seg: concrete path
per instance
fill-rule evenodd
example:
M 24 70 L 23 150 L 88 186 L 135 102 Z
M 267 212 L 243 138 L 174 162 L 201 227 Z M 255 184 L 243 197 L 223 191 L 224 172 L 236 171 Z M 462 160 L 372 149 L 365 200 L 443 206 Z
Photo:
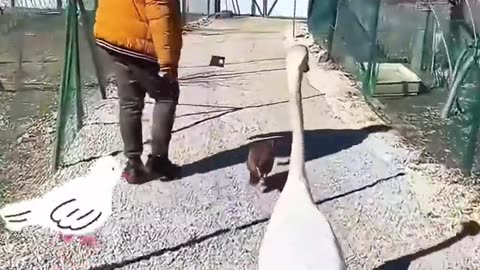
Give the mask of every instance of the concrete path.
M 203 269 L 255 269 L 258 248 L 281 183 L 285 178 L 287 166 L 278 164 L 287 160 L 289 126 L 284 61 L 284 29 L 290 25 L 290 21 L 252 18 L 215 20 L 211 25 L 187 34 L 181 62 L 181 96 L 176 119 L 171 158 L 183 165 L 186 176 L 181 180 L 170 182 L 152 182 L 139 186 L 132 186 L 123 182 L 117 186 L 114 199 L 114 215 L 98 233 L 99 243 L 95 248 L 82 247 L 78 244 L 65 245 L 43 230 L 34 228 L 24 233 L 7 233 L 6 243 L 1 243 L 0 269 Z M 305 81 L 303 88 L 306 133 L 307 171 L 312 181 L 312 189 L 320 207 L 330 219 L 343 247 L 350 269 L 373 269 L 387 260 L 393 260 L 439 243 L 454 235 L 456 228 L 445 228 L 446 221 L 433 217 L 422 208 L 406 167 L 408 151 L 394 146 L 395 136 L 391 134 L 369 134 L 369 129 L 355 129 L 340 118 L 346 112 L 338 112 L 328 102 L 328 89 L 320 89 L 338 80 L 338 74 L 316 69 L 326 78 L 316 82 L 317 91 Z M 59 174 L 59 182 L 83 173 L 94 158 L 104 154 L 121 151 L 122 146 L 117 123 L 117 102 L 113 85 L 108 100 L 89 113 L 88 123 L 69 150 L 66 163 L 71 164 Z M 284 136 L 282 150 L 268 188 L 264 193 L 248 185 L 248 175 L 245 162 L 249 137 L 272 134 Z M 447 249 L 423 257 L 409 264 L 410 256 L 396 262 L 395 269 L 472 269 L 479 265 L 479 241 L 467 238 Z M 152 106 L 149 102 L 144 117 L 145 156 L 149 150 L 149 122 Z M 208 67 L 211 55 L 226 56 L 226 68 Z

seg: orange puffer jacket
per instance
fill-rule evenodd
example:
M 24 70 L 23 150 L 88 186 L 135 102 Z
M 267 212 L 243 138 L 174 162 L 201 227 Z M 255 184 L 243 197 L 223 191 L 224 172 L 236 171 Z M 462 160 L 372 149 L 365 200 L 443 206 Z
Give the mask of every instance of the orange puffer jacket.
M 96 15 L 94 31 L 98 46 L 99 45 L 118 52 L 145 59 L 158 62 L 162 71 L 170 70 L 176 73 L 177 72 L 180 53 L 182 46 L 182 31 L 180 7 L 178 0 L 99 0 Z

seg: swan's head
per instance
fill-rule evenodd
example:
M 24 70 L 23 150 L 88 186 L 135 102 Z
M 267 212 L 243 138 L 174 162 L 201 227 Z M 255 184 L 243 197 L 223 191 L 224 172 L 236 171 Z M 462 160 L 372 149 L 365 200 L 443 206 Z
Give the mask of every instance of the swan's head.
M 105 156 L 98 159 L 96 161 L 91 169 L 91 173 L 98 177 L 104 178 L 101 180 L 111 180 L 116 183 L 121 177 L 122 169 L 119 162 L 112 156 L 108 155 L 110 156 Z
M 288 49 L 287 54 L 286 60 L 287 70 L 294 70 L 298 72 L 304 73 L 309 71 L 308 60 L 308 50 L 306 46 L 298 44 L 292 46 L 292 47 Z
M 300 84 L 302 80 L 304 73 L 309 71 L 308 60 L 308 49 L 303 45 L 297 44 L 288 49 L 287 53 L 286 62 L 286 67 L 289 84 L 290 91 L 299 91 Z

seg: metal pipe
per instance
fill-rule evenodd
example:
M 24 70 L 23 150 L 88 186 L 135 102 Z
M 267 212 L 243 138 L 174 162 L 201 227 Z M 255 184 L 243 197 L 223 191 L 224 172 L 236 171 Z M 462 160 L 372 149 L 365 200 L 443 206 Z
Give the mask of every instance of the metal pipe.
M 439 19 L 436 13 L 432 4 L 429 4 L 431 11 L 432 9 L 432 14 L 434 15 L 437 27 L 440 29 L 441 37 L 442 40 L 445 48 L 449 69 L 450 75 L 452 72 L 452 64 L 448 48 L 444 35 L 439 23 L 440 23 Z
M 469 2 L 469 0 L 465 0 L 465 2 L 469 11 L 470 18 L 472 26 L 473 33 L 474 37 L 475 47 L 476 49 L 474 50 L 478 50 L 478 41 L 477 36 L 475 23 L 472 12 Z
M 295 39 L 296 27 L 296 7 L 297 2 L 298 1 L 294 0 L 293 15 L 293 27 L 292 31 L 293 39 Z
M 474 54 L 470 54 L 470 55 L 465 62 L 461 67 L 458 72 L 458 76 L 455 77 L 454 81 L 450 90 L 449 93 L 446 103 L 442 110 L 441 114 L 441 118 L 443 119 L 447 119 L 450 113 L 452 107 L 457 96 L 459 87 L 461 83 L 462 83 L 468 72 L 471 66 L 471 65 L 475 63 L 475 56 Z
M 473 111 L 472 124 L 469 139 L 468 137 L 467 143 L 466 150 L 464 154 L 463 161 L 463 166 L 468 171 L 467 175 L 471 174 L 475 158 L 476 151 L 478 147 L 478 135 L 480 127 L 480 115 L 479 106 L 480 104 L 478 100 L 478 92 L 477 95 L 477 100 L 471 111 Z
M 215 14 L 220 12 L 221 10 L 221 4 L 220 0 L 215 0 L 215 10 L 214 12 Z
M 98 81 L 102 99 L 107 99 L 106 92 L 106 75 L 105 77 L 104 67 L 101 62 L 96 49 L 96 45 L 94 39 L 94 35 L 92 31 L 93 26 L 91 26 L 87 16 L 88 16 L 85 8 L 83 0 L 77 0 L 81 15 L 85 36 L 89 46 L 94 66 Z
M 186 0 L 182 0 L 182 4 L 181 9 L 182 9 L 181 13 L 182 25 L 183 27 L 186 23 L 186 4 L 187 6 L 186 2 L 187 2 Z
M 377 3 L 375 11 L 375 15 L 373 18 L 371 27 L 369 27 L 372 32 L 370 38 L 371 43 L 369 59 L 367 71 L 367 76 L 368 84 L 362 83 L 362 85 L 366 85 L 367 89 L 369 92 L 367 93 L 369 98 L 373 95 L 372 88 L 372 83 L 376 84 L 376 74 L 379 67 L 377 65 L 377 45 L 376 47 L 377 41 L 377 33 L 379 17 L 380 7 L 381 1 L 377 0 Z M 375 78 L 375 82 L 371 81 Z M 375 72 L 375 77 L 374 75 Z
M 425 21 L 424 35 L 422 45 L 422 52 L 420 62 L 420 69 L 423 70 L 427 69 L 425 53 L 425 44 L 428 44 L 429 37 L 428 33 L 429 34 L 431 15 L 431 11 L 429 8 L 426 12 Z
M 449 86 L 453 82 L 455 77 L 457 76 L 460 65 L 463 61 L 469 50 L 469 48 L 464 48 L 466 49 L 463 49 L 456 61 L 453 71 L 449 78 Z
M 256 1 L 257 0 L 251 0 L 253 1 L 253 5 L 256 7 L 259 12 L 261 16 L 259 17 L 264 17 L 264 15 L 262 9 L 261 9 Z M 252 16 L 258 16 L 254 14 L 256 13 L 255 12 L 251 13 L 254 15 Z
M 327 39 L 327 51 L 328 57 L 330 60 L 333 47 L 333 40 L 335 32 L 337 26 L 338 18 L 338 14 L 340 2 L 341 1 L 337 0 L 337 2 L 335 6 L 335 9 L 333 13 L 332 21 L 331 21 Z
M 210 17 L 210 12 L 211 0 L 207 0 L 207 18 Z
M 268 12 L 267 8 L 268 6 L 268 0 L 264 0 L 263 3 L 263 9 L 262 13 L 263 17 L 266 17 Z
M 53 153 L 52 167 L 52 171 L 56 172 L 58 168 L 61 151 L 60 147 L 64 142 L 64 131 L 66 120 L 65 109 L 64 105 L 66 96 L 65 92 L 67 87 L 71 64 L 72 53 L 71 48 L 72 37 L 71 28 L 72 24 L 71 15 L 72 17 L 71 11 L 69 8 L 73 1 L 67 3 L 66 17 L 65 15 L 66 24 L 65 22 L 66 34 L 64 54 L 64 66 L 63 66 L 61 82 L 58 99 L 58 108 L 56 120 L 56 130 Z
M 80 61 L 79 42 L 79 23 L 77 13 L 72 17 L 73 23 L 73 35 L 74 41 L 71 48 L 73 52 L 74 61 L 70 62 L 72 63 L 71 71 L 74 71 L 69 75 L 74 75 L 71 81 L 76 92 L 75 95 L 76 119 L 77 119 L 77 131 L 83 127 L 83 119 L 85 115 L 85 111 L 83 105 L 83 99 L 82 86 Z M 84 9 L 83 0 L 78 0 L 79 6 Z M 85 14 L 82 14 L 81 17 L 85 17 Z M 84 29 L 89 25 L 84 25 Z M 77 10 L 76 5 L 74 10 Z
M 267 14 L 265 15 L 270 16 L 271 13 L 275 7 L 279 0 L 275 0 L 268 10 Z
M 14 35 L 15 39 L 14 40 L 14 46 L 16 47 L 17 53 L 16 70 L 14 80 L 14 89 L 19 90 L 23 90 L 24 86 L 24 76 L 23 65 L 22 65 L 24 57 L 24 48 L 25 42 L 24 44 L 25 34 L 25 25 L 26 24 L 22 23 L 19 28 L 19 29 Z
M 435 56 L 437 49 L 436 51 L 437 43 L 436 35 L 437 29 L 437 24 L 434 24 L 433 28 L 432 41 L 432 45 L 431 50 L 432 54 L 431 61 L 430 69 L 431 75 L 433 75 L 435 79 L 434 71 L 435 61 Z

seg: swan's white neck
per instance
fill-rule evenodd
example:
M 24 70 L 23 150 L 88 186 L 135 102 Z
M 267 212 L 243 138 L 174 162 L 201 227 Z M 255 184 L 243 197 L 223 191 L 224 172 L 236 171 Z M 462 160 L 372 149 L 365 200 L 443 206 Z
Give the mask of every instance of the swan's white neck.
M 300 84 L 301 74 L 294 74 L 299 75 L 294 78 L 295 82 L 291 87 L 295 87 L 296 91 L 290 91 L 290 98 L 289 105 L 290 115 L 290 119 L 292 131 L 292 144 L 290 166 L 290 173 L 295 173 L 293 174 L 299 175 L 303 174 L 305 162 L 304 155 L 305 157 L 304 148 L 304 132 L 302 107 L 302 103 L 301 101 L 302 97 L 300 89 Z
M 289 189 L 302 190 L 307 193 L 308 197 L 313 201 L 308 180 L 306 177 L 305 168 L 305 158 L 304 135 L 303 113 L 301 89 L 301 81 L 304 73 L 297 67 L 287 67 L 288 82 L 290 98 L 289 106 L 290 110 L 290 117 L 292 132 L 292 141 L 290 162 L 288 179 L 284 189 Z

